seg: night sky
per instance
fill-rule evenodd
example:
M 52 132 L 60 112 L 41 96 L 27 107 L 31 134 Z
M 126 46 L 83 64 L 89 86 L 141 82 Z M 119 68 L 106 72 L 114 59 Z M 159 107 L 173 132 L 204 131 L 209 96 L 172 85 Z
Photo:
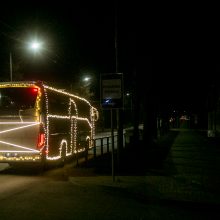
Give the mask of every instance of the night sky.
M 213 81 L 217 79 L 216 63 L 218 63 L 219 36 L 217 27 L 219 18 L 217 14 L 205 6 L 192 5 L 188 6 L 180 5 L 153 6 L 137 2 L 126 3 L 117 1 L 117 36 L 118 72 L 124 73 L 125 89 L 128 90 L 132 88 L 135 73 L 144 94 L 149 84 L 153 91 L 161 102 L 191 105 L 200 105 Z M 26 79 L 42 79 L 49 83 L 55 80 L 64 83 L 68 86 L 70 83 L 86 73 L 91 73 L 98 78 L 103 73 L 112 73 L 116 71 L 115 48 L 115 8 L 114 1 L 84 1 L 75 2 L 43 3 L 31 1 L 31 5 L 25 4 L 6 5 L 0 9 L 0 38 L 1 50 L 0 55 L 1 81 L 9 80 L 9 52 L 13 54 L 13 63 L 15 71 L 21 72 Z M 26 51 L 25 44 L 32 36 L 41 39 L 45 42 L 45 49 L 40 56 L 34 56 Z

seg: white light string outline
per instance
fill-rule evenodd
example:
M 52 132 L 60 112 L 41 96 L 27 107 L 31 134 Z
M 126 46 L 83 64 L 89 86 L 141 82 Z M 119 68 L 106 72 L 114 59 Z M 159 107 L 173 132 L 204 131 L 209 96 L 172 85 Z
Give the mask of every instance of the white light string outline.
M 27 151 L 10 151 L 11 152 L 31 152 L 29 151 L 33 152 L 40 152 L 39 150 L 35 150 L 29 147 L 27 147 L 23 146 L 8 142 L 2 141 L 0 139 L 0 143 L 1 143 L 11 146 L 17 147 L 19 148 L 29 150 Z M 32 124 L 27 125 L 14 128 L 1 131 L 0 130 L 0 134 L 5 133 L 14 132 L 12 131 L 23 129 L 28 127 L 35 126 L 39 124 L 39 122 L 30 122 Z M 23 124 L 23 122 L 8 122 L 10 123 L 5 122 L 1 122 L 0 124 Z M 0 151 L 1 152 L 9 152 L 9 151 L 1 150 Z M 28 122 L 24 123 L 27 124 Z
M 86 148 L 78 149 L 77 148 L 76 144 L 77 122 L 78 120 L 85 121 L 87 122 L 90 128 L 91 139 L 87 138 L 87 139 L 92 140 L 94 136 L 94 130 L 95 122 L 94 124 L 95 119 L 94 115 L 94 111 L 98 112 L 96 108 L 93 107 L 90 103 L 90 102 L 85 99 L 70 93 L 62 91 L 58 89 L 43 84 L 45 96 L 46 106 L 46 154 L 46 158 L 49 160 L 53 160 L 60 159 L 61 157 L 61 152 L 63 144 L 64 142 L 66 147 L 66 152 L 68 147 L 67 140 L 63 139 L 60 144 L 61 147 L 58 149 L 60 150 L 58 156 L 54 156 L 52 157 L 48 155 L 49 151 L 49 136 L 50 134 L 49 129 L 50 119 L 52 118 L 65 119 L 70 120 L 71 126 L 70 130 L 71 134 L 70 141 L 70 145 L 71 153 L 66 153 L 66 156 L 72 155 L 74 153 L 85 151 Z M 68 115 L 57 115 L 49 114 L 49 107 L 48 105 L 49 101 L 48 97 L 47 90 L 55 91 L 55 92 L 66 95 L 68 97 L 70 97 L 81 100 L 85 102 L 89 105 L 90 111 L 90 115 L 89 117 L 91 121 L 91 124 L 88 118 L 86 118 L 78 117 L 78 111 L 77 106 L 74 100 L 70 98 L 69 108 L 68 111 Z M 71 103 L 73 103 L 75 108 L 76 114 L 76 116 L 72 115 L 71 112 Z M 74 127 L 74 150 L 73 147 L 73 140 L 72 142 L 73 136 L 72 138 L 73 125 Z M 89 148 L 93 147 L 92 146 L 92 141 L 89 141 Z M 74 119 L 74 124 L 73 122 Z
M 44 125 L 45 135 L 46 158 L 49 159 L 59 159 L 61 156 L 61 151 L 64 146 L 66 149 L 66 156 L 70 155 L 74 153 L 80 152 L 85 150 L 85 148 L 82 148 L 77 150 L 77 142 L 76 144 L 77 136 L 77 121 L 86 121 L 88 124 L 90 128 L 90 133 L 91 137 L 87 136 L 86 140 L 91 139 L 89 142 L 89 147 L 92 147 L 92 142 L 95 132 L 95 123 L 98 119 L 98 110 L 90 104 L 90 102 L 84 98 L 75 95 L 49 86 L 41 82 L 42 88 L 37 82 L 34 81 L 30 82 L 26 82 L 20 83 L 22 82 L 7 83 L 1 84 L 0 82 L 0 88 L 9 87 L 29 87 L 38 88 L 39 90 L 36 102 L 36 115 L 39 116 L 37 113 L 40 108 L 40 104 L 39 104 L 41 99 L 42 93 L 41 89 L 43 88 L 45 97 L 46 111 L 46 120 Z M 59 150 L 60 150 L 59 156 L 53 157 L 48 157 L 49 147 L 49 122 L 52 118 L 57 118 L 70 120 L 71 127 L 70 130 L 71 134 L 70 145 L 70 152 L 67 151 L 68 145 L 68 144 L 67 140 L 63 139 L 60 144 Z M 69 107 L 68 116 L 62 115 L 53 115 L 49 114 L 48 106 L 48 102 L 47 89 L 50 90 L 54 91 L 58 93 L 63 94 L 69 97 L 70 102 L 69 103 Z M 89 119 L 87 118 L 78 117 L 78 111 L 77 106 L 74 100 L 72 99 L 78 99 L 83 101 L 87 103 L 90 109 L 90 114 Z M 73 103 L 75 108 L 75 117 L 73 114 L 72 116 L 71 107 L 71 103 Z M 9 129 L 5 131 L 1 131 L 3 133 L 19 129 L 20 128 L 17 128 L 13 129 Z M 19 124 L 26 124 L 29 122 L 19 122 Z M 31 126 L 32 125 L 28 125 L 21 127 L 23 128 Z M 4 122 L 0 123 L 4 125 Z M 10 122 L 11 125 L 14 122 Z M 13 145 L 15 144 L 9 143 L 7 143 Z M 21 145 L 15 145 L 19 147 Z M 36 152 L 39 152 L 43 149 L 39 149 L 41 150 Z M 74 149 L 73 151 L 73 147 L 74 145 Z
M 8 151 L 4 150 L 0 150 L 0 152 L 28 152 L 32 153 L 30 152 L 35 152 L 39 153 L 40 151 L 39 150 L 35 150 L 31 148 L 26 147 L 19 145 L 6 142 L 0 140 L 0 144 L 1 143 L 12 146 L 17 147 L 19 148 L 29 150 L 27 151 L 16 151 L 6 150 Z
M 14 128 L 1 131 L 0 130 L 0 134 L 5 133 L 12 131 L 13 131 L 25 128 L 33 126 L 40 124 L 40 122 L 34 122 L 31 124 L 19 127 Z M 23 124 L 23 122 L 19 122 L 17 123 L 0 123 L 1 124 Z

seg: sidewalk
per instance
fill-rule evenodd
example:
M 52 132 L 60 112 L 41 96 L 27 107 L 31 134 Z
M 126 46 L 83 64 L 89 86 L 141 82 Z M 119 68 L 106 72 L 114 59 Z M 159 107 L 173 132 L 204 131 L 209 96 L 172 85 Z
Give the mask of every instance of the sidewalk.
M 147 202 L 152 201 L 156 201 L 160 203 L 166 203 L 173 204 L 171 203 L 193 205 L 198 207 L 202 207 L 211 208 L 214 210 L 218 210 L 220 206 L 219 196 L 220 194 L 208 190 L 208 188 L 204 188 L 204 185 L 199 181 L 200 177 L 192 176 L 180 175 L 175 177 L 157 176 L 116 176 L 114 182 L 111 176 L 89 176 L 85 177 L 81 176 L 73 176 L 69 177 L 69 181 L 75 184 L 83 186 L 111 187 L 113 191 L 123 191 L 131 195 L 136 198 L 140 199 Z M 219 184 L 219 177 L 214 184 Z
M 214 208 L 218 207 L 220 204 L 220 191 L 219 187 L 220 183 L 220 176 L 215 171 L 211 173 L 201 171 L 203 172 L 191 172 L 193 169 L 197 169 L 197 163 L 194 164 L 190 172 L 187 169 L 187 163 L 183 172 L 179 171 L 173 172 L 174 166 L 178 167 L 179 164 L 170 163 L 170 160 L 174 160 L 174 156 L 172 156 L 172 149 L 176 146 L 183 146 L 184 144 L 188 147 L 191 142 L 192 146 L 186 152 L 188 153 L 195 146 L 200 146 L 204 149 L 214 147 L 209 144 L 215 145 L 216 143 L 200 134 L 196 135 L 190 131 L 182 130 L 173 130 L 167 135 L 161 138 L 152 149 L 147 150 L 146 161 L 139 161 L 138 156 L 131 149 L 122 159 L 122 164 L 120 172 L 115 170 L 115 176 L 112 176 L 111 163 L 111 155 L 106 155 L 94 161 L 90 162 L 87 166 L 83 165 L 78 168 L 70 169 L 68 175 L 71 182 L 84 185 L 108 186 L 114 188 L 114 190 L 123 190 L 132 194 L 141 199 L 154 200 L 168 202 L 195 204 L 198 206 L 206 206 Z M 187 157 L 184 162 L 190 163 Z M 184 138 L 187 138 L 187 143 L 183 142 Z M 179 150 L 181 153 L 182 148 Z

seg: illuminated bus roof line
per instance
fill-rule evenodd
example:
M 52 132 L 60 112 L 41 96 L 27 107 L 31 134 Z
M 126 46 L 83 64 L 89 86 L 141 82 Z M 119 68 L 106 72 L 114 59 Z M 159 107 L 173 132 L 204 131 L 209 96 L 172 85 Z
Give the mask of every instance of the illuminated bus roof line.
M 38 86 L 34 83 L 24 83 L 14 82 L 16 83 L 12 83 L 2 84 L 0 82 L 0 88 L 15 87 L 33 87 Z
M 54 88 L 44 84 L 42 85 L 47 89 L 58 92 L 59 93 L 72 97 L 73 97 L 80 100 L 84 101 L 91 106 L 90 102 L 84 98 L 74 95 L 74 94 L 59 90 L 59 89 Z

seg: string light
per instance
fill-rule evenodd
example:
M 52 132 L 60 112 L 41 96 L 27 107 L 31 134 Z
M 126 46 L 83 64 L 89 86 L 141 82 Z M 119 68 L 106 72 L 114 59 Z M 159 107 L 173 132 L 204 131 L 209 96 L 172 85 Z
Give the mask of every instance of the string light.
M 37 93 L 34 118 L 34 122 L 24 122 L 21 117 L 19 122 L 0 122 L 0 124 L 11 125 L 21 125 L 21 126 L 0 131 L 0 135 L 1 134 L 27 128 L 27 127 L 36 126 L 42 127 L 44 135 L 40 136 L 40 142 L 46 144 L 41 149 L 37 150 L 33 146 L 29 147 L 23 146 L 17 144 L 11 143 L 1 140 L 0 139 L 0 143 L 13 147 L 17 147 L 25 150 L 16 151 L 10 150 L 0 150 L 0 161 L 15 160 L 17 161 L 32 160 L 32 161 L 41 160 L 42 154 L 45 153 L 46 155 L 46 160 L 59 160 L 63 156 L 67 157 L 77 153 L 82 152 L 86 150 L 87 146 L 80 146 L 80 143 L 77 143 L 78 137 L 78 129 L 77 125 L 81 122 L 85 122 L 88 126 L 88 132 L 90 135 L 85 136 L 85 141 L 88 145 L 89 149 L 93 147 L 93 141 L 95 134 L 95 123 L 98 119 L 99 115 L 97 109 L 91 105 L 89 101 L 83 98 L 67 92 L 54 88 L 42 83 L 41 84 L 34 82 L 16 82 L 14 83 L 0 83 L 0 88 L 15 87 L 26 87 L 36 88 Z M 50 155 L 51 146 L 50 145 L 50 133 L 51 121 L 56 120 L 54 119 L 65 120 L 70 126 L 69 131 L 67 131 L 69 138 L 63 138 L 60 142 L 59 146 L 56 147 L 58 151 L 57 155 Z M 64 95 L 65 98 L 68 98 L 68 108 L 63 115 L 51 114 L 49 107 L 50 100 L 48 98 L 48 92 L 52 91 L 57 95 Z M 89 113 L 88 117 L 79 117 L 79 113 L 78 106 L 80 105 L 79 100 L 86 105 L 89 109 Z M 45 106 L 45 117 L 43 117 L 42 112 L 42 106 Z M 29 156 L 20 154 L 21 153 L 33 153 Z M 41 140 L 45 137 L 45 141 Z M 41 97 L 44 96 L 44 99 Z
M 29 127 L 40 124 L 38 123 L 30 123 L 29 121 L 30 124 L 23 126 L 14 128 L 1 131 L 0 130 L 0 134 L 5 133 L 12 131 L 13 131 L 25 128 Z M 6 123 L 5 122 L 3 123 L 0 122 L 0 124 L 23 124 L 27 124 L 27 122 L 25 123 L 25 122 L 11 123 L 10 122 Z
M 0 150 L 0 152 L 28 152 L 33 151 L 34 152 L 38 152 L 40 151 L 36 150 L 26 147 L 19 145 L 6 142 L 2 141 L 0 141 L 0 143 L 1 143 L 12 146 L 24 149 L 25 149 L 29 151 L 17 151 L 19 150 L 16 151 Z

